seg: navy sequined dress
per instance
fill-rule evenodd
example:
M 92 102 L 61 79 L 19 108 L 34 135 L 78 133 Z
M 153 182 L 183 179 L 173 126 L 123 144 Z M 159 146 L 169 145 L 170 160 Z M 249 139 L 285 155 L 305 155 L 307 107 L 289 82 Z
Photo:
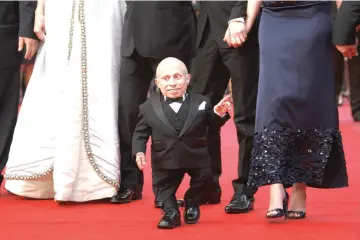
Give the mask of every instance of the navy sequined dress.
M 320 188 L 338 188 L 348 186 L 348 180 L 341 136 L 338 126 L 338 115 L 333 76 L 332 47 L 331 37 L 332 33 L 332 22 L 331 3 L 327 1 L 272 1 L 263 3 L 259 33 L 260 55 L 260 72 L 256 118 L 256 130 L 251 162 L 251 167 L 248 185 L 252 187 L 280 183 L 287 185 L 303 182 L 310 186 Z

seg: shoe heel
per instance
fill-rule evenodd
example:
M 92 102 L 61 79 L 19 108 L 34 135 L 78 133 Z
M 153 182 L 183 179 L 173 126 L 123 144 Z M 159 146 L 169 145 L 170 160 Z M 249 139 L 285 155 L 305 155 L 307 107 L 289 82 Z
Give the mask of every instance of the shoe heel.
M 289 196 L 286 190 L 285 193 L 285 197 L 283 201 L 283 204 L 284 216 L 286 220 L 288 217 L 288 210 L 289 200 Z

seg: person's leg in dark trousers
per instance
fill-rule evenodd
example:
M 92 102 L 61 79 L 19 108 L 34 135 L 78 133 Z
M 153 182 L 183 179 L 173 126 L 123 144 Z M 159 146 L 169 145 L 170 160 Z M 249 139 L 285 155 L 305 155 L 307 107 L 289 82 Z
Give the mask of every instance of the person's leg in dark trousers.
M 343 55 L 337 50 L 335 46 L 334 46 L 333 50 L 334 70 L 335 89 L 336 93 L 337 101 L 341 106 L 343 100 L 338 98 L 342 98 L 341 93 L 342 88 L 344 80 L 344 70 L 345 64 Z
M 360 56 L 356 56 L 348 60 L 349 68 L 349 75 L 350 95 L 350 102 L 352 114 L 354 121 L 360 121 Z M 360 52 L 360 46 L 358 46 L 358 52 Z M 357 37 L 359 38 L 360 33 L 357 33 Z
M 224 61 L 230 72 L 232 82 L 234 110 L 234 118 L 239 144 L 239 148 L 238 179 L 234 180 L 233 182 L 234 192 L 243 193 L 249 196 L 253 196 L 258 189 L 249 189 L 246 187 L 250 164 L 250 163 L 254 132 L 256 107 L 258 83 L 258 72 L 259 58 L 257 54 L 259 48 L 253 44 L 253 46 L 244 45 L 243 47 L 236 49 L 223 49 L 222 53 Z
M 238 178 L 233 181 L 234 195 L 230 203 L 224 210 L 229 213 L 237 213 L 248 212 L 253 208 L 254 196 L 258 188 L 248 188 L 247 184 L 250 167 L 251 154 L 252 150 L 255 124 L 255 119 L 257 96 L 259 72 L 259 46 L 257 40 L 257 31 L 252 31 L 244 45 L 236 49 L 221 49 L 222 59 L 230 73 L 232 81 L 232 92 L 234 107 L 234 120 L 237 132 L 237 136 L 239 144 L 238 167 Z
M 205 187 L 209 185 L 212 180 L 212 168 L 196 168 L 194 169 L 187 169 L 186 173 L 187 172 L 191 178 L 190 181 L 190 186 L 184 195 L 185 207 L 184 219 L 187 224 L 193 224 L 197 223 L 200 217 L 200 209 L 199 207 L 201 203 L 202 198 L 205 193 Z
M 146 101 L 150 83 L 153 77 L 153 72 L 151 67 L 147 58 L 143 58 L 138 54 L 135 51 L 131 57 L 123 57 L 121 61 L 120 78 L 118 122 L 120 141 L 121 163 L 120 169 L 121 173 L 121 183 L 119 193 L 111 199 L 111 203 L 127 203 L 133 200 L 141 199 L 144 180 L 142 171 L 139 170 L 133 158 L 131 145 L 133 133 L 138 119 L 139 106 L 145 101 Z
M 181 225 L 180 212 L 177 204 L 176 195 L 177 190 L 181 183 L 184 177 L 185 171 L 181 169 L 170 170 L 162 169 L 153 169 L 152 173 L 153 179 L 156 179 L 155 186 L 153 186 L 156 190 L 156 196 L 158 200 L 162 202 L 163 216 L 158 224 L 158 228 L 167 229 L 172 229 Z
M 20 63 L 19 66 L 4 67 L 0 67 L 0 186 L 3 179 L 3 177 L 1 174 L 6 165 L 8 158 L 9 153 L 14 131 L 17 119 L 19 103 L 20 85 Z
M 217 43 L 213 40 L 206 36 L 204 41 L 197 50 L 197 55 L 192 64 L 192 77 L 191 92 L 198 93 L 209 97 L 213 105 L 217 104 L 223 97 L 229 82 L 230 76 L 228 71 L 224 64 L 222 63 L 220 54 Z M 209 153 L 212 159 L 212 177 L 213 183 L 206 187 L 206 193 L 203 198 L 202 203 L 206 203 L 213 204 L 220 203 L 221 195 L 221 190 L 219 180 L 222 172 L 221 159 L 221 145 L 220 130 L 210 128 L 208 137 L 209 145 Z

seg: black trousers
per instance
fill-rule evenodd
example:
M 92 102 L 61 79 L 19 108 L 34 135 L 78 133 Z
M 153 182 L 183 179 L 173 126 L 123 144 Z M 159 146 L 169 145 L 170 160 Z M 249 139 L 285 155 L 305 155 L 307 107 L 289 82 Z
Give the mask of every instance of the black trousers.
M 211 98 L 212 104 L 215 105 L 222 99 L 228 85 L 230 77 L 232 82 L 232 91 L 234 106 L 234 120 L 237 132 L 237 136 L 240 150 L 238 154 L 238 178 L 233 181 L 234 192 L 243 193 L 250 196 L 254 195 L 257 189 L 250 189 L 246 187 L 249 171 L 254 131 L 257 93 L 259 72 L 259 55 L 258 34 L 255 25 L 253 29 L 249 34 L 247 42 L 241 47 L 236 49 L 232 48 L 219 48 L 218 44 L 211 38 L 210 28 L 208 27 L 204 34 L 203 41 L 197 50 L 197 55 L 193 62 L 192 69 L 192 81 L 191 91 L 205 95 Z M 219 178 L 222 172 L 221 161 L 221 146 L 220 131 L 214 129 L 210 129 L 209 140 L 209 152 L 212 158 L 212 173 L 215 189 L 210 187 L 208 193 L 209 197 L 221 194 L 219 182 Z M 225 161 L 230 161 L 230 158 Z
M 122 57 L 120 71 L 120 78 L 118 123 L 120 139 L 121 165 L 121 183 L 120 190 L 130 188 L 141 193 L 143 186 L 144 180 L 142 171 L 139 170 L 134 159 L 133 159 L 131 146 L 133 134 L 137 123 L 139 107 L 147 98 L 148 93 L 151 81 L 153 80 L 158 65 L 162 59 L 157 59 L 142 57 L 136 51 L 129 57 Z M 188 67 L 190 62 L 190 58 L 188 59 L 181 59 Z
M 163 202 L 162 207 L 164 211 L 173 210 L 178 210 L 178 207 L 176 197 L 176 193 L 186 173 L 191 177 L 189 190 L 188 188 L 184 196 L 185 206 L 199 206 L 204 190 L 204 188 L 211 179 L 211 172 L 212 172 L 210 168 L 199 168 L 195 169 L 174 169 L 176 170 L 159 169 L 153 170 L 153 179 L 156 179 L 154 187 L 157 189 L 157 196 L 158 200 Z
M 0 174 L 3 170 L 7 162 L 14 131 L 17 119 L 19 103 L 20 81 L 20 62 L 18 66 L 0 67 Z M 2 178 L 0 175 L 0 183 Z
M 350 96 L 350 102 L 352 114 L 355 117 L 356 114 L 360 118 L 360 56 L 356 56 L 351 59 L 348 59 L 349 74 Z M 336 96 L 340 94 L 343 83 L 344 77 L 344 72 L 345 68 L 344 59 L 343 55 L 334 47 L 334 69 Z M 360 47 L 358 47 L 358 51 L 360 52 Z M 359 38 L 359 32 L 358 35 Z

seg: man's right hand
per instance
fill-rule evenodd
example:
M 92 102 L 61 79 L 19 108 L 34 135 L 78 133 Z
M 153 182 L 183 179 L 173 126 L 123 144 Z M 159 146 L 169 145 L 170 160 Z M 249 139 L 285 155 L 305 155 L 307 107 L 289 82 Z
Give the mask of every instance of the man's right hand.
M 144 166 L 146 163 L 146 158 L 144 153 L 140 152 L 136 154 L 136 162 L 138 167 L 142 172 L 144 168 Z

